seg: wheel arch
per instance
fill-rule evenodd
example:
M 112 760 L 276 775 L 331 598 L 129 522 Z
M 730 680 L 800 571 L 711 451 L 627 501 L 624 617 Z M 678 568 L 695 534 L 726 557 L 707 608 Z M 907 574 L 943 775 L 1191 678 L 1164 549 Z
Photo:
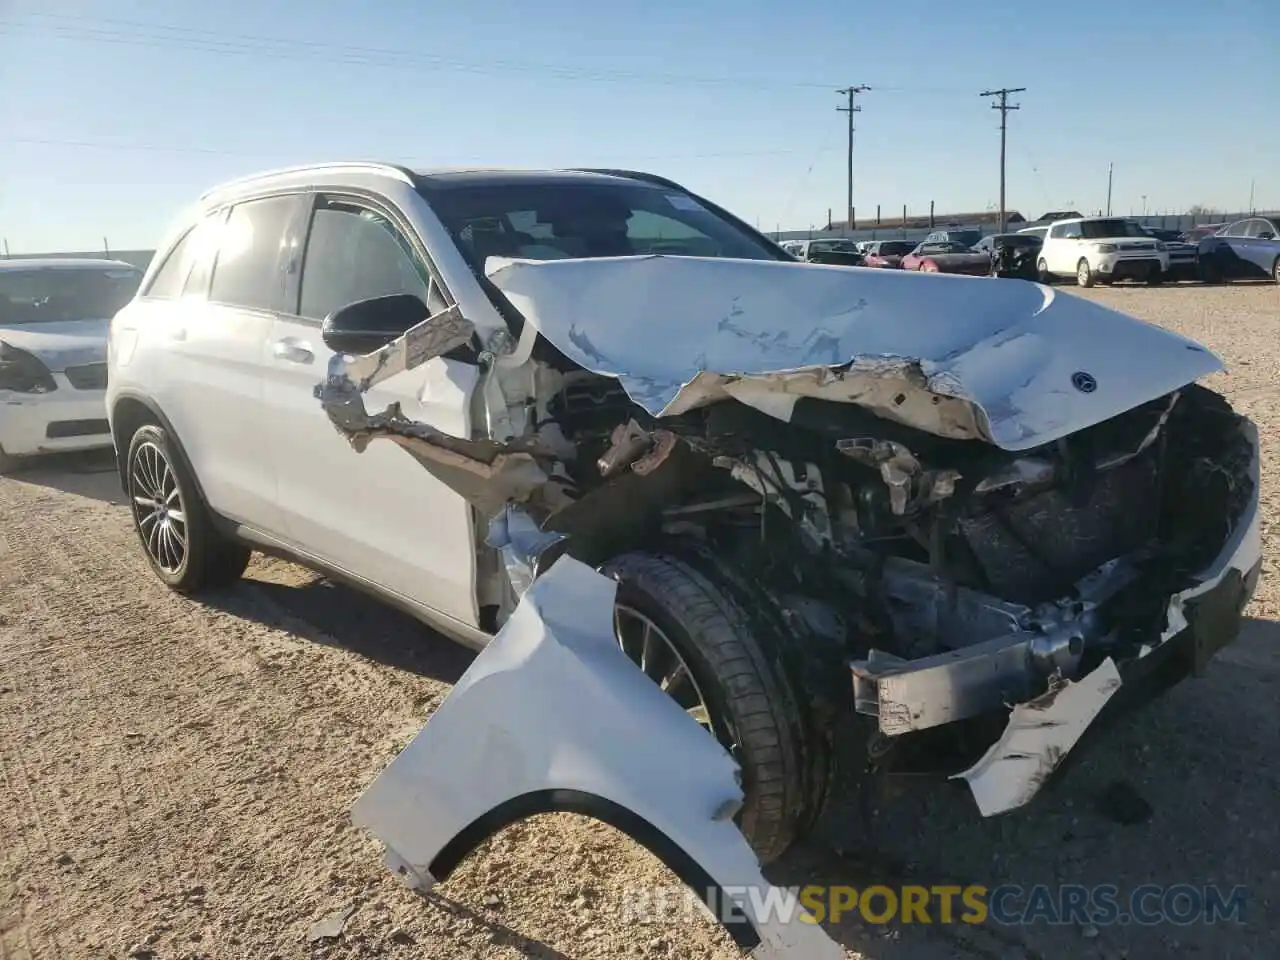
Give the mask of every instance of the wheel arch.
M 110 422 L 118 474 L 123 490 L 127 495 L 127 454 L 132 437 L 140 427 L 150 424 L 161 427 L 166 433 L 176 455 L 189 475 L 193 478 L 198 494 L 202 501 L 208 502 L 200 480 L 192 465 L 180 439 L 167 416 L 153 399 L 144 395 L 130 391 L 117 395 L 110 412 Z
M 744 951 L 754 950 L 762 941 L 760 933 L 739 906 L 727 895 L 718 881 L 695 859 L 658 827 L 626 806 L 593 793 L 572 789 L 545 789 L 521 794 L 507 800 L 473 820 L 445 844 L 431 861 L 428 869 L 433 879 L 441 883 L 478 847 L 506 827 L 540 814 L 551 813 L 572 813 L 588 817 L 618 830 L 642 846 L 665 865 L 711 909 L 736 944 Z

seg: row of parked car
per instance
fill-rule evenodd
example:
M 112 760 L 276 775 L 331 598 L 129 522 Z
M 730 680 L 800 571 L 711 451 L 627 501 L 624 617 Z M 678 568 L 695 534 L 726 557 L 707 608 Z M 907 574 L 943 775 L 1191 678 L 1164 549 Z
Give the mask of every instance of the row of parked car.
M 1078 217 L 1008 233 L 986 235 L 975 229 L 951 229 L 932 232 L 923 241 L 895 240 L 858 241 L 828 238 L 786 242 L 781 245 L 796 257 L 809 261 L 926 272 L 1015 277 L 1046 282 L 1073 277 L 1082 288 L 1129 278 L 1157 285 L 1167 279 L 1218 283 L 1230 280 L 1269 278 L 1280 284 L 1280 220 L 1257 216 L 1230 223 L 1201 225 L 1185 232 L 1149 228 L 1131 219 L 1110 217 Z

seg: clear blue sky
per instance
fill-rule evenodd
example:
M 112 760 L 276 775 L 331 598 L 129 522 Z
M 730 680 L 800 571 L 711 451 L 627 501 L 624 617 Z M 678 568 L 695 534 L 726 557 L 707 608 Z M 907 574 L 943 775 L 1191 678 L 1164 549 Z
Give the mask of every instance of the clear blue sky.
M 1197 203 L 1235 210 L 1247 205 L 1252 180 L 1258 207 L 1280 207 L 1280 4 L 1275 0 L 1129 0 L 1112 4 L 1017 2 L 858 3 L 835 0 L 578 3 L 567 0 L 475 0 L 469 3 L 333 0 L 0 0 L 0 232 L 15 253 L 74 248 L 152 246 L 175 211 L 212 183 L 258 169 L 318 159 L 375 158 L 429 165 L 629 165 L 669 175 L 769 229 L 819 225 L 845 201 L 844 132 L 835 87 L 866 83 L 855 148 L 855 202 L 861 218 L 883 211 L 983 209 L 998 201 L 998 114 L 977 94 L 990 86 L 1028 87 L 1010 121 L 1008 206 L 1030 216 L 1064 205 L 1091 210 L 1104 204 L 1108 161 L 1115 161 L 1115 210 L 1178 208 Z

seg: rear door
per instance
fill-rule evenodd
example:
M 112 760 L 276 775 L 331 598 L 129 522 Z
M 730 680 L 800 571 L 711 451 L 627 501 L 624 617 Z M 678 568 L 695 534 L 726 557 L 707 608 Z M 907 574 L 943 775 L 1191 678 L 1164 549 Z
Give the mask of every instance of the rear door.
M 476 626 L 474 521 L 470 504 L 432 476 L 403 449 L 385 439 L 374 440 L 361 452 L 355 451 L 331 423 L 313 392 L 325 376 L 332 353 L 321 340 L 321 321 L 332 312 L 353 302 L 387 294 L 412 293 L 437 313 L 449 304 L 429 265 L 425 249 L 401 214 L 378 198 L 332 194 L 314 196 L 302 267 L 289 312 L 275 320 L 267 349 L 266 402 L 272 436 L 271 452 L 280 481 L 280 507 L 288 541 L 301 550 L 347 573 L 471 626 Z M 478 367 L 460 361 L 435 358 L 376 384 L 364 394 L 366 409 L 373 414 L 399 402 L 404 415 L 455 436 L 470 437 L 470 401 L 479 378 Z
M 278 528 L 276 477 L 269 449 L 270 435 L 263 422 L 263 351 L 277 311 L 283 303 L 284 280 L 283 237 L 304 202 L 301 194 L 260 197 L 238 203 L 209 217 L 190 234 L 189 266 L 177 304 L 163 313 L 164 363 L 157 400 L 172 424 L 213 509 L 227 517 L 268 531 Z

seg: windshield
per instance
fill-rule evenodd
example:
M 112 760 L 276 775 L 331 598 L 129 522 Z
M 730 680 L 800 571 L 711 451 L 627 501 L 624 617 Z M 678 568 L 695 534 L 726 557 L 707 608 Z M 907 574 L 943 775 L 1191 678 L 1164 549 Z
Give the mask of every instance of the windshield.
M 539 260 L 610 257 L 651 254 L 767 260 L 784 259 L 786 255 L 775 246 L 710 211 L 684 192 L 632 181 L 534 182 L 435 187 L 426 191 L 428 200 L 476 272 L 483 272 L 484 260 L 493 255 Z
M 1138 225 L 1122 219 L 1104 219 L 1102 220 L 1088 220 L 1080 222 L 1081 236 L 1085 239 L 1104 239 L 1122 237 L 1148 237 Z
M 952 241 L 935 241 L 922 244 L 917 249 L 918 253 L 923 255 L 934 254 L 957 253 L 970 252 L 971 248 L 962 242 Z
M 882 256 L 904 256 L 909 253 L 914 249 L 914 245 L 908 241 L 886 241 L 879 243 L 878 250 L 878 254 Z
M 89 319 L 108 319 L 131 300 L 141 281 L 142 272 L 132 268 L 74 268 L 53 267 L 10 270 L 0 269 L 0 324 L 34 324 Z

